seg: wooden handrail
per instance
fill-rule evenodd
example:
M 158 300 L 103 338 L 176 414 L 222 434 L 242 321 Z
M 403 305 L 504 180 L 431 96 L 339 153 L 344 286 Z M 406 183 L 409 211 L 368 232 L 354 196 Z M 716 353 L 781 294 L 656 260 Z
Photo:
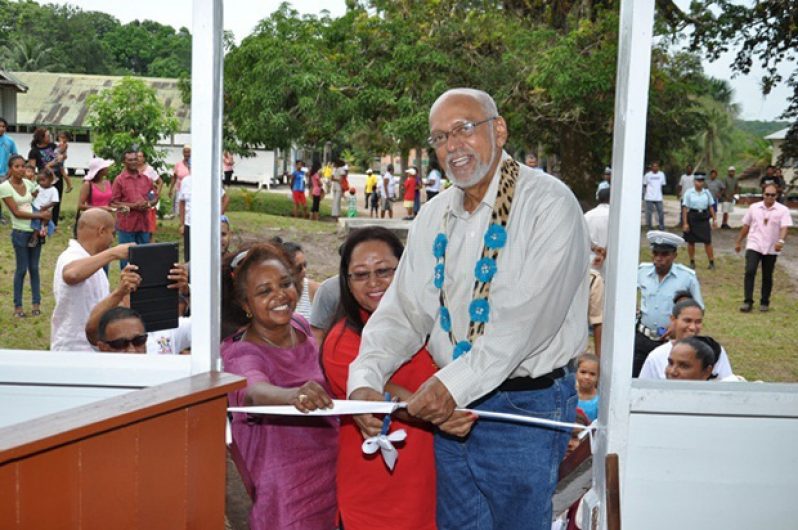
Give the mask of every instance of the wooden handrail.
M 210 400 L 244 387 L 247 382 L 244 378 L 221 372 L 209 372 L 146 388 L 59 412 L 32 419 L 0 429 L 0 465 L 55 447 L 176 410 L 192 404 Z

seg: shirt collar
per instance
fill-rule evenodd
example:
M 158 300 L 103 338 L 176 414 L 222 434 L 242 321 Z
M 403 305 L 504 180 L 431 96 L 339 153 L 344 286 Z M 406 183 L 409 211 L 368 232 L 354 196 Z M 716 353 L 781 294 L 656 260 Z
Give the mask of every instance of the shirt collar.
M 764 201 L 761 201 L 755 204 L 762 210 L 768 211 L 776 209 L 776 204 L 779 204 L 776 202 L 769 208 L 765 205 Z
M 504 161 L 511 158 L 509 154 L 502 150 L 501 157 L 490 183 L 489 187 L 486 192 L 481 201 L 480 206 L 471 213 L 466 212 L 463 205 L 465 194 L 461 188 L 455 187 L 451 202 L 450 203 L 452 213 L 458 217 L 474 214 L 480 207 L 487 206 L 491 211 L 494 207 L 498 191 L 501 169 Z

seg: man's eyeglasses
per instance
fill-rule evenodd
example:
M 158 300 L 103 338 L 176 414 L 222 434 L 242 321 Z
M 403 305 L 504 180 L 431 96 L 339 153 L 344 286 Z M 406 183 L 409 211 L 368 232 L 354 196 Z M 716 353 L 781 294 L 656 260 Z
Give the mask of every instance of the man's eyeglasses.
M 139 347 L 143 345 L 147 342 L 147 333 L 128 338 L 122 338 L 111 340 L 102 340 L 107 344 L 114 350 L 123 350 L 127 348 L 131 344 L 136 347 Z
M 364 282 L 370 279 L 372 275 L 378 279 L 387 279 L 392 277 L 396 270 L 395 266 L 388 268 L 379 268 L 372 271 L 358 271 L 347 274 L 350 281 L 357 282 Z
M 472 136 L 478 126 L 494 120 L 498 118 L 498 116 L 494 116 L 477 122 L 469 121 L 461 123 L 452 128 L 448 132 L 440 131 L 433 131 L 428 138 L 427 141 L 431 147 L 436 148 L 444 144 L 450 136 L 456 138 L 464 138 Z
M 764 193 L 763 196 L 766 197 L 775 197 L 778 195 L 775 193 Z

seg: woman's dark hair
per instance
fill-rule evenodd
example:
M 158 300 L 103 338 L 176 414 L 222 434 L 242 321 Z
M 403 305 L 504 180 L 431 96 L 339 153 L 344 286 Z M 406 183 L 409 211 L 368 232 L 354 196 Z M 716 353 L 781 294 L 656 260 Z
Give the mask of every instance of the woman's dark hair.
M 31 143 L 31 148 L 35 148 L 39 145 L 44 143 L 44 138 L 48 131 L 44 128 L 40 127 L 34 130 L 33 137 Z
M 689 337 L 676 341 L 673 346 L 674 348 L 678 345 L 683 344 L 688 346 L 694 351 L 697 358 L 701 364 L 702 369 L 714 366 L 716 360 L 716 356 L 712 346 L 710 346 L 708 341 L 709 337 L 699 337 Z M 710 339 L 713 343 L 717 344 L 714 340 Z M 721 350 L 718 344 L 718 352 Z
M 686 298 L 676 303 L 675 302 L 672 312 L 672 316 L 677 319 L 683 310 L 691 307 L 698 308 L 703 314 L 704 310 L 700 304 L 692 298 Z
M 236 254 L 229 255 L 224 259 L 222 273 L 222 336 L 227 337 L 238 328 L 250 322 L 243 307 L 246 297 L 246 283 L 249 270 L 254 266 L 270 260 L 276 260 L 285 266 L 290 275 L 294 267 L 291 259 L 280 245 L 276 245 L 272 243 L 258 243 L 247 248 Z
M 107 310 L 100 318 L 98 326 L 98 339 L 104 341 L 107 339 L 106 332 L 108 325 L 117 321 L 131 319 L 136 319 L 143 322 L 142 318 L 139 312 L 130 308 L 118 306 Z
M 693 297 L 691 292 L 687 290 L 678 290 L 674 295 L 672 300 L 673 304 L 677 304 L 679 302 L 684 299 L 692 299 Z
M 312 175 L 320 171 L 321 167 L 321 165 L 320 161 L 316 160 L 312 163 L 310 171 L 310 175 Z
M 8 169 L 10 169 L 14 161 L 18 159 L 25 161 L 25 159 L 23 156 L 16 154 L 17 155 L 12 155 L 8 160 Z
M 350 233 L 340 250 L 341 258 L 339 272 L 340 303 L 338 312 L 339 316 L 346 318 L 347 325 L 358 333 L 362 331 L 364 324 L 360 314 L 361 308 L 351 292 L 349 284 L 349 268 L 353 252 L 359 244 L 370 241 L 381 241 L 387 244 L 396 258 L 400 260 L 405 247 L 397 236 L 391 231 L 383 227 L 372 226 L 354 230 Z
M 293 262 L 298 252 L 303 252 L 303 248 L 300 244 L 290 241 L 285 241 L 279 236 L 275 236 L 269 241 L 272 243 L 281 247 Z

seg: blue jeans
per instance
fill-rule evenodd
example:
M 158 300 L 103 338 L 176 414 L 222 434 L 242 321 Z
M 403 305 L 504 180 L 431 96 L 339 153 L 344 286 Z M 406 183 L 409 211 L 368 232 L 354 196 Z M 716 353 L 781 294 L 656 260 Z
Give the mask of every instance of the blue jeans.
M 119 244 L 129 243 L 146 244 L 150 242 L 150 232 L 128 232 L 117 229 L 118 241 Z M 123 269 L 127 265 L 128 261 L 126 260 L 120 260 L 120 269 Z
M 646 201 L 646 223 L 649 230 L 652 229 L 652 220 L 654 209 L 657 213 L 658 222 L 658 226 L 659 230 L 665 230 L 664 216 L 663 201 Z
M 559 465 L 564 456 L 571 431 L 489 420 L 478 420 L 465 440 L 438 433 L 435 437 L 435 447 L 437 482 L 437 525 L 440 530 L 485 530 L 498 529 L 551 530 L 551 499 L 558 480 Z M 574 374 L 569 374 L 554 381 L 553 386 L 544 390 L 497 392 L 472 404 L 469 408 L 526 415 L 559 421 L 574 422 L 577 401 Z
M 32 305 L 39 305 L 41 301 L 39 265 L 41 250 L 41 244 L 34 247 L 28 247 L 28 242 L 33 233 L 14 229 L 11 233 L 11 239 L 15 254 L 16 260 L 16 269 L 14 274 L 13 287 L 13 296 L 15 308 L 23 306 L 22 298 L 25 275 L 29 272 L 32 295 Z

